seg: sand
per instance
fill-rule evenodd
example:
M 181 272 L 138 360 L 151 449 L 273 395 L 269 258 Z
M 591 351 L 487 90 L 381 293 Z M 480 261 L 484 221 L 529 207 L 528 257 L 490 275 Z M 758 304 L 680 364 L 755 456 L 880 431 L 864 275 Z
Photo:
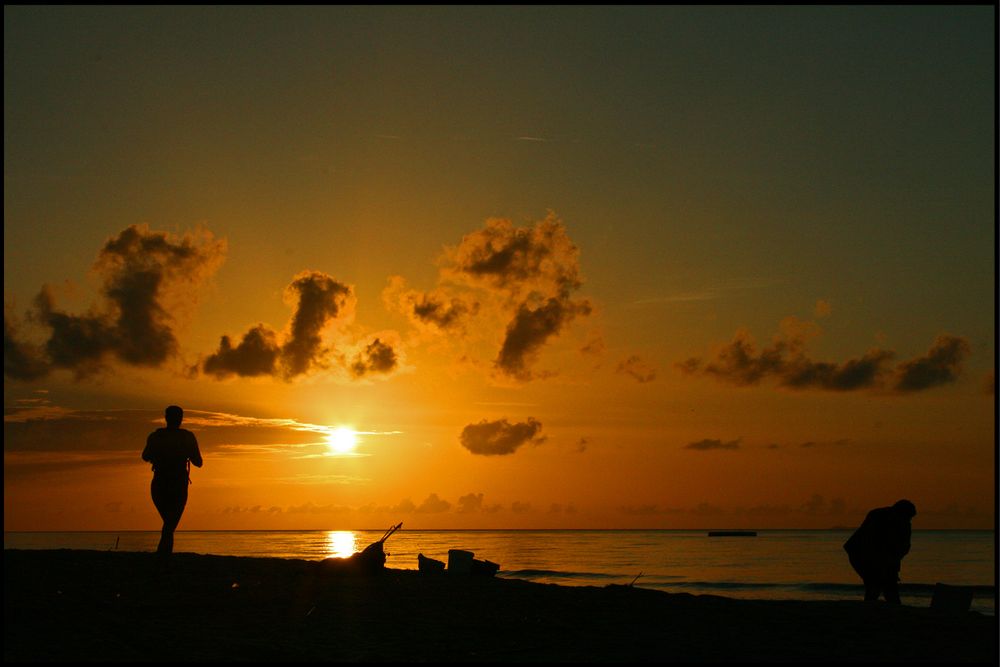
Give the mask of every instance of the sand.
M 500 578 L 474 577 L 389 569 L 370 575 L 333 571 L 311 561 L 176 554 L 165 571 L 153 554 L 132 552 L 4 550 L 4 661 L 260 660 L 279 661 L 735 661 L 965 661 L 998 662 L 997 618 L 972 612 L 946 614 L 926 608 L 898 607 L 854 601 L 754 601 L 668 593 L 624 586 L 567 587 Z

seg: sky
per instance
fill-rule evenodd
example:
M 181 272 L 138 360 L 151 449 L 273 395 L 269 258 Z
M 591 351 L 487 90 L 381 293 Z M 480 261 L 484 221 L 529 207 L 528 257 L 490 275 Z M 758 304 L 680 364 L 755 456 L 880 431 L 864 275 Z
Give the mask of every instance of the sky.
M 826 528 L 855 526 L 869 509 L 909 498 L 918 508 L 914 528 L 991 528 L 995 522 L 996 17 L 995 6 L 677 7 L 4 6 L 4 530 L 158 530 L 142 449 L 169 404 L 181 405 L 206 462 L 195 471 L 181 530 L 440 528 Z

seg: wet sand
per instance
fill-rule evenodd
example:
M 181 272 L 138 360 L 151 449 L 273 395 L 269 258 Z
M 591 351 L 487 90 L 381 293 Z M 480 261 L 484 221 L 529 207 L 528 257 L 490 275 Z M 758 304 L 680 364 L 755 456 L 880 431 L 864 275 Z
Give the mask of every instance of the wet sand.
M 4 661 L 224 661 L 623 661 L 813 661 L 998 662 L 997 618 L 972 612 L 945 614 L 928 609 L 853 602 L 753 601 L 662 592 L 624 586 L 566 587 L 499 578 L 475 578 L 392 569 L 372 575 L 333 571 L 311 561 L 175 554 L 165 570 L 153 554 L 129 552 L 4 550 Z

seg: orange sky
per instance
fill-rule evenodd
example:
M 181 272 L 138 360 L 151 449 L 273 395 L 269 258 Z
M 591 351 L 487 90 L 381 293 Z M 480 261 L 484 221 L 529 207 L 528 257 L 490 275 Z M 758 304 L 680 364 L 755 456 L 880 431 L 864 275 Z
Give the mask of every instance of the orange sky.
M 375 529 L 404 520 L 410 528 L 591 528 L 828 527 L 855 525 L 868 509 L 906 497 L 918 506 L 915 528 L 986 528 L 995 524 L 995 241 L 993 8 L 241 8 L 5 8 L 5 246 L 4 518 L 6 530 L 118 530 L 159 528 L 140 451 L 169 403 L 181 404 L 204 455 L 180 529 Z M 357 434 L 337 451 L 327 437 L 339 427 Z

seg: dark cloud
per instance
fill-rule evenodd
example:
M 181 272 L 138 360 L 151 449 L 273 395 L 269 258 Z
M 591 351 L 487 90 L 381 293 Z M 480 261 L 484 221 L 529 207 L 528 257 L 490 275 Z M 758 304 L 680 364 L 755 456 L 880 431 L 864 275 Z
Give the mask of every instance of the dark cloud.
M 374 373 L 389 373 L 398 367 L 398 355 L 391 345 L 381 341 L 379 337 L 375 339 L 361 351 L 350 366 L 351 373 L 356 377 L 361 377 Z
M 580 349 L 581 354 L 590 355 L 597 357 L 602 356 L 606 350 L 606 345 L 602 337 L 598 336 L 588 341 L 584 346 L 583 345 Z
M 294 308 L 282 343 L 278 344 L 278 334 L 262 323 L 249 330 L 235 348 L 229 336 L 222 335 L 218 350 L 206 358 L 201 368 L 204 372 L 219 378 L 231 375 L 250 376 L 271 375 L 290 380 L 317 367 L 323 367 L 329 350 L 322 343 L 322 333 L 334 320 L 348 318 L 353 312 L 353 287 L 338 282 L 328 275 L 317 271 L 304 271 L 297 275 L 285 290 L 285 298 Z
M 352 295 L 351 287 L 339 283 L 323 272 L 307 271 L 298 274 L 286 290 L 287 297 L 297 304 L 290 325 L 289 335 L 282 346 L 282 363 L 284 377 L 290 378 L 307 372 L 321 357 L 323 353 L 321 334 L 326 325 L 341 314 Z
M 258 324 L 244 335 L 238 346 L 233 347 L 228 336 L 222 335 L 218 351 L 207 358 L 203 364 L 204 372 L 220 378 L 233 374 L 244 376 L 272 375 L 276 373 L 281 352 L 281 349 L 277 342 L 277 334 L 262 324 Z
M 473 316 L 488 321 L 506 321 L 501 347 L 492 365 L 498 375 L 521 381 L 551 375 L 534 373 L 531 369 L 542 347 L 552 340 L 576 317 L 590 315 L 592 308 L 587 300 L 572 300 L 572 293 L 581 287 L 578 250 L 570 239 L 562 222 L 551 211 L 544 220 L 520 228 L 507 219 L 488 219 L 483 228 L 465 235 L 457 246 L 446 249 L 440 260 L 439 286 L 431 292 L 423 293 L 406 289 L 402 278 L 393 277 L 382 296 L 389 307 L 404 313 L 419 327 L 454 333 L 467 330 Z
M 722 348 L 710 359 L 691 358 L 676 365 L 685 374 L 703 374 L 740 386 L 756 385 L 766 379 L 774 379 L 780 386 L 797 390 L 812 389 L 846 391 L 884 387 L 888 382 L 893 390 L 901 393 L 917 391 L 953 381 L 959 373 L 962 361 L 970 349 L 966 339 L 948 335 L 940 336 L 927 355 L 899 364 L 894 370 L 889 364 L 896 354 L 889 350 L 874 349 L 857 358 L 838 363 L 811 360 L 804 351 L 806 340 L 819 332 L 817 325 L 788 317 L 782 324 L 783 332 L 758 353 L 750 335 L 744 330 L 738 331 L 732 342 Z
M 49 372 L 50 368 L 44 357 L 41 348 L 26 341 L 18 341 L 17 322 L 13 315 L 8 313 L 5 305 L 4 322 L 4 376 L 16 380 L 30 381 L 46 376 Z
M 738 449 L 742 438 L 737 438 L 736 440 L 725 442 L 718 439 L 705 439 L 686 445 L 682 448 L 702 451 L 719 449 L 732 450 Z
M 545 219 L 529 227 L 516 227 L 509 219 L 488 219 L 483 228 L 466 235 L 458 246 L 446 253 L 445 275 L 477 285 L 505 291 L 517 300 L 531 290 L 546 296 L 565 295 L 581 286 L 578 262 L 578 250 L 569 237 L 563 224 L 552 212 Z
M 442 332 L 464 332 L 466 322 L 480 311 L 480 303 L 466 295 L 451 294 L 447 290 L 439 289 L 425 293 L 406 288 L 404 280 L 398 276 L 393 276 L 383 293 L 383 298 L 388 308 L 401 312 L 420 328 L 429 328 Z
M 523 445 L 529 442 L 539 444 L 544 441 L 546 437 L 538 435 L 542 427 L 541 423 L 531 417 L 525 422 L 511 424 L 507 419 L 492 421 L 484 420 L 478 423 L 465 426 L 460 436 L 460 443 L 473 454 L 486 455 L 504 455 L 511 454 Z
M 224 259 L 226 244 L 204 230 L 178 237 L 162 232 L 152 232 L 144 225 L 132 225 L 107 242 L 101 250 L 94 268 L 102 280 L 102 301 L 84 315 L 76 315 L 56 310 L 54 292 L 45 285 L 34 301 L 30 318 L 51 331 L 43 347 L 46 362 L 53 367 L 73 370 L 78 378 L 100 370 L 110 357 L 132 366 L 158 367 L 176 353 L 178 345 L 173 329 L 176 313 L 194 300 L 193 289 L 213 272 Z M 9 336 L 11 344 L 5 345 L 5 369 L 25 375 L 24 362 L 38 358 L 24 357 L 27 348 L 14 342 L 11 331 L 5 325 L 5 341 Z M 36 376 L 39 368 L 29 364 Z M 11 363 L 6 362 L 7 354 L 11 354 Z
M 549 298 L 542 306 L 534 308 L 525 303 L 520 305 L 514 317 L 508 325 L 502 346 L 494 363 L 495 367 L 505 375 L 521 380 L 527 380 L 533 377 L 530 367 L 538 352 L 548 339 L 554 336 L 578 314 L 586 315 L 590 313 L 590 303 L 583 301 L 574 303 L 568 299 Z
M 945 334 L 938 337 L 926 355 L 909 360 L 898 365 L 895 372 L 894 389 L 902 393 L 918 391 L 953 382 L 959 374 L 963 360 L 972 351 L 969 343 L 963 338 Z
M 619 363 L 615 372 L 629 375 L 640 383 L 646 383 L 655 379 L 656 375 L 656 371 L 655 367 L 643 361 L 636 355 L 632 355 Z

